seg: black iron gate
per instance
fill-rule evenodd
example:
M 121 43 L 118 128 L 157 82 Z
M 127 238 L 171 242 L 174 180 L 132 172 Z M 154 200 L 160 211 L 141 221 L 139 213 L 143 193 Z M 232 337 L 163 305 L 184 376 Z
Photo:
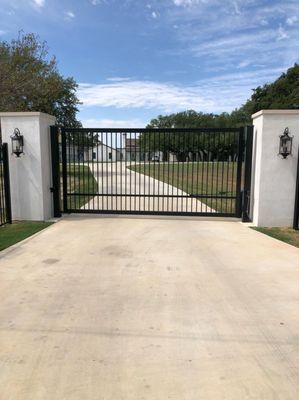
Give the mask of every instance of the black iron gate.
M 251 165 L 252 127 L 243 128 L 203 129 L 75 129 L 52 127 L 53 190 L 56 215 L 60 214 L 60 200 L 62 212 L 81 213 L 153 214 L 242 217 L 248 219 Z
M 11 215 L 11 203 L 10 194 L 9 173 L 8 150 L 7 143 L 2 143 L 4 144 L 0 144 L 0 226 L 7 223 L 11 223 L 12 220 Z

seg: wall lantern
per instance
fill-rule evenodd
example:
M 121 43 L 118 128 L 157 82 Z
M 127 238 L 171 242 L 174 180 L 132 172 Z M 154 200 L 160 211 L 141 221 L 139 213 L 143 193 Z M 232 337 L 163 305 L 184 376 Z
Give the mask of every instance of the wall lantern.
M 284 133 L 281 135 L 280 136 L 279 155 L 280 155 L 285 159 L 290 155 L 292 154 L 292 148 L 293 136 L 290 136 L 289 133 L 289 128 L 285 128 Z
M 13 135 L 11 136 L 12 148 L 12 153 L 16 155 L 16 157 L 20 157 L 20 156 L 23 152 L 24 142 L 23 137 L 20 133 L 19 129 L 15 127 Z

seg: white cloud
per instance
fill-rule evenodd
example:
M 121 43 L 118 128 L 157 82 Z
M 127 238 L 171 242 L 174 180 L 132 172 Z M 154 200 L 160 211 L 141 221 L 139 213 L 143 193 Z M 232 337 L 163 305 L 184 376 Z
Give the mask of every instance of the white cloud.
M 75 14 L 71 11 L 66 11 L 65 14 L 65 20 L 69 20 L 69 21 L 75 18 Z
M 106 4 L 106 0 L 90 0 L 90 3 L 95 6 L 102 4 Z
M 203 98 L 196 87 L 182 87 L 177 85 L 147 81 L 126 81 L 121 82 L 98 84 L 80 84 L 78 94 L 84 106 L 94 106 L 124 108 L 156 108 L 165 112 L 176 111 L 188 108 L 200 109 L 200 108 L 214 105 L 208 100 Z
M 237 15 L 241 15 L 241 12 L 239 4 L 237 1 L 233 1 L 232 4 L 234 8 L 235 12 Z
M 88 128 L 141 128 L 145 126 L 146 122 L 136 118 L 136 119 L 125 120 L 109 119 L 98 119 L 94 118 L 96 119 L 84 119 L 81 121 L 83 125 L 83 127 Z
M 236 67 L 241 68 L 245 68 L 250 65 L 250 61 L 246 60 L 242 61 L 238 64 L 238 66 Z
M 45 0 L 33 0 L 34 7 L 35 6 L 37 7 L 40 8 L 44 7 L 45 3 Z
M 128 81 L 131 79 L 127 77 L 111 77 L 106 79 L 106 80 L 110 82 L 117 82 Z
M 260 22 L 261 25 L 264 26 L 268 26 L 269 24 L 269 22 L 265 19 L 261 19 Z
M 157 19 L 158 17 L 159 16 L 157 12 L 153 11 L 151 14 L 153 19 Z
M 256 51 L 261 48 L 263 51 L 268 47 L 267 44 L 270 40 L 274 40 L 277 36 L 277 32 L 273 30 L 272 32 L 267 30 L 254 34 L 253 33 L 249 34 L 235 34 L 215 40 L 206 41 L 192 47 L 192 52 L 197 56 L 212 56 L 221 57 L 226 54 L 230 57 L 235 54 L 240 56 L 242 53 L 246 53 L 248 50 L 252 50 Z
M 83 103 L 83 108 L 94 107 L 110 107 L 132 109 L 155 109 L 157 113 L 166 113 L 182 111 L 188 109 L 194 109 L 198 111 L 211 112 L 215 112 L 230 111 L 244 103 L 251 95 L 253 88 L 275 80 L 286 68 L 274 68 L 270 69 L 261 69 L 251 72 L 244 72 L 225 74 L 206 79 L 204 79 L 187 86 L 181 86 L 168 83 L 163 83 L 151 81 L 139 81 L 135 80 L 98 84 L 80 84 L 78 93 L 80 99 Z
M 281 40 L 288 39 L 289 37 L 288 33 L 285 30 L 281 25 L 278 30 L 277 40 L 279 41 Z
M 200 3 L 201 1 L 199 0 L 173 0 L 173 3 L 177 6 L 189 7 Z M 202 1 L 204 3 L 207 1 Z
M 293 16 L 288 18 L 287 19 L 286 21 L 287 25 L 291 26 L 298 22 L 298 18 L 297 16 Z

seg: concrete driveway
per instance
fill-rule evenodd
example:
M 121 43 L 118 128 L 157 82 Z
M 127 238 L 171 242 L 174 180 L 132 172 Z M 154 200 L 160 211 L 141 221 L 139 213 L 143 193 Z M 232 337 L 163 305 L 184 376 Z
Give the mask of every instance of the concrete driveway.
M 205 400 L 297 400 L 299 391 L 299 250 L 258 233 L 237 222 L 223 222 L 180 219 L 155 219 L 71 217 L 58 223 L 17 247 L 2 253 L 0 265 L 0 400 L 7 400 Z

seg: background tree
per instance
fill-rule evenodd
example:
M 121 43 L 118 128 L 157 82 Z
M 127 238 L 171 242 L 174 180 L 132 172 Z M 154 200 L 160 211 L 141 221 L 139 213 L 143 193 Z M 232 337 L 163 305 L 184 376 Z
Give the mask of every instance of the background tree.
M 70 127 L 78 127 L 82 124 L 77 120 L 76 115 L 80 103 L 76 95 L 77 84 L 74 79 L 70 77 L 64 78 L 58 71 L 56 57 L 49 57 L 46 42 L 41 42 L 36 34 L 23 34 L 21 33 L 17 39 L 10 42 L 0 41 L 0 111 L 41 111 L 55 116 L 58 124 Z
M 262 109 L 291 109 L 295 107 L 299 107 L 299 65 L 295 64 L 292 68 L 290 68 L 271 84 L 266 84 L 260 88 L 260 86 L 253 90 L 253 93 L 251 97 L 244 106 L 239 109 L 247 114 L 249 119 L 251 114 Z

